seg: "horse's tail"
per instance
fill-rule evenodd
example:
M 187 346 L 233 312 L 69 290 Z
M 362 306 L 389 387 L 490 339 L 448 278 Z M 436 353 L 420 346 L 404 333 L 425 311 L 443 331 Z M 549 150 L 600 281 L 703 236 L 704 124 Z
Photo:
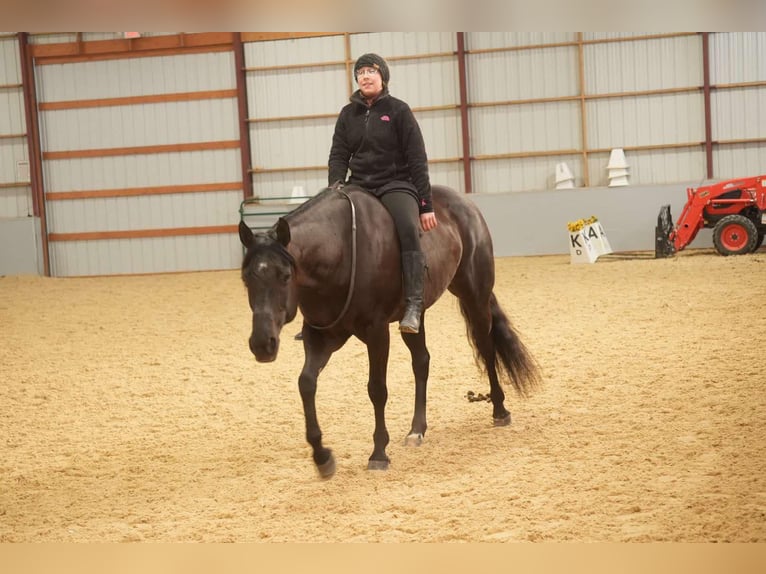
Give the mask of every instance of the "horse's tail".
M 541 384 L 540 370 L 536 361 L 521 340 L 519 335 L 502 309 L 494 294 L 490 293 L 490 312 L 491 322 L 489 334 L 489 340 L 492 344 L 492 349 L 488 353 L 494 352 L 494 362 L 500 381 L 509 380 L 517 393 L 522 397 L 526 397 Z M 461 299 L 460 304 L 461 311 L 466 321 L 468 338 L 474 351 L 474 355 L 478 365 L 486 371 L 488 358 L 481 353 L 482 345 L 475 330 L 476 326 Z

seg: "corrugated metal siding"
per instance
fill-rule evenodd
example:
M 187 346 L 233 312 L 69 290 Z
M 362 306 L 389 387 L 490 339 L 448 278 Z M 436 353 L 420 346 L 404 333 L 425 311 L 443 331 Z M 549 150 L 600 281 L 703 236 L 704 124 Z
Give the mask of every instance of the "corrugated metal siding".
M 576 41 L 576 33 L 572 32 L 483 32 L 479 33 L 466 33 L 466 50 L 483 50 L 513 47 L 532 46 L 546 44 L 556 44 Z
M 587 138 L 589 149 L 603 149 L 680 144 L 701 144 L 705 139 L 703 95 L 699 89 L 703 82 L 701 36 L 689 36 L 586 45 L 584 49 L 584 73 L 586 94 L 609 94 L 687 88 L 691 90 L 674 93 L 631 95 L 589 100 L 586 109 L 588 131 Z M 701 145 L 684 147 L 626 152 L 630 166 L 629 181 L 633 184 L 648 184 L 701 179 L 704 175 L 704 153 Z M 608 185 L 608 154 L 596 153 L 588 160 L 591 186 Z M 616 34 L 605 37 L 622 37 Z
M 558 102 L 554 103 L 541 103 L 507 106 L 498 106 L 474 108 L 470 111 L 471 134 L 471 149 L 474 155 L 486 155 L 569 149 L 576 149 L 580 147 L 579 102 Z
M 716 178 L 725 179 L 766 174 L 766 145 L 761 144 L 734 144 L 723 146 L 714 152 L 714 163 Z
M 518 51 L 471 54 L 468 59 L 468 88 L 471 95 L 471 101 L 484 102 L 517 100 L 571 96 L 579 94 L 578 77 L 578 53 L 576 47 L 567 47 L 541 48 Z
M 407 56 L 417 56 L 430 54 L 451 53 L 457 49 L 455 33 L 449 32 L 380 32 L 378 33 L 366 33 L 352 34 L 350 38 L 351 56 L 353 61 L 364 53 L 375 52 L 388 59 Z
M 688 148 L 653 150 L 632 150 L 625 151 L 626 160 L 629 166 L 629 184 L 636 185 L 640 184 L 648 185 L 678 182 L 701 181 L 705 178 L 705 153 L 703 148 L 701 146 L 694 148 Z M 609 182 L 608 174 L 609 152 L 589 154 L 588 159 L 591 187 L 607 186 Z
M 724 33 L 710 33 L 711 64 L 710 69 L 710 80 L 712 84 L 728 84 L 746 82 L 762 81 L 766 80 L 766 32 L 728 32 Z
M 90 191 L 139 187 L 147 189 L 148 195 L 114 198 L 47 200 L 48 232 L 52 234 L 156 230 L 236 224 L 242 190 L 150 195 L 153 186 L 225 183 L 241 181 L 239 149 L 226 149 L 136 154 L 44 160 L 46 192 Z M 68 151 L 239 140 L 236 98 L 226 98 L 43 111 L 40 116 L 44 152 Z M 233 55 L 227 51 L 214 53 L 85 62 L 43 66 L 37 69 L 41 103 L 227 89 L 235 89 Z M 175 237 L 54 241 L 51 250 L 51 272 L 59 276 L 232 268 L 242 255 L 236 234 L 227 234 L 183 235 Z
M 0 217 L 24 217 L 32 215 L 32 194 L 28 179 L 20 179 L 17 167 L 18 162 L 29 162 L 26 132 L 26 123 L 23 91 L 20 86 L 22 82 L 18 36 L 1 36 L 0 41 Z
M 766 85 L 756 85 L 716 89 L 711 94 L 712 138 L 716 141 L 766 138 Z M 711 84 L 719 85 L 766 82 L 766 32 L 740 32 L 736 33 L 716 33 L 710 35 L 711 67 Z M 716 177 L 731 178 L 766 173 L 766 142 L 752 143 L 720 144 L 714 148 L 714 165 Z
M 584 73 L 586 94 L 597 94 L 701 86 L 703 82 L 701 36 L 689 36 L 587 45 L 584 46 Z
M 237 103 L 234 98 L 177 102 L 47 111 L 41 113 L 41 121 L 46 127 L 46 150 L 51 151 L 157 145 L 238 139 Z
M 131 155 L 97 158 L 82 158 L 63 160 L 49 160 L 45 162 L 46 190 L 52 192 L 126 188 L 237 181 L 240 175 L 240 162 L 236 150 L 212 150 L 208 151 L 176 152 L 159 154 Z
M 242 253 L 239 241 L 233 234 L 221 235 L 149 238 L 138 241 L 134 239 L 113 239 L 94 241 L 51 242 L 51 274 L 55 276 L 78 276 L 124 274 L 159 273 L 196 270 L 234 269 L 241 264 Z
M 580 149 L 582 140 L 579 101 L 564 101 L 521 103 L 517 102 L 547 98 L 563 98 L 579 94 L 578 73 L 578 52 L 576 46 L 554 46 L 556 47 L 469 54 L 467 64 L 469 103 L 472 107 L 469 113 L 471 154 L 475 156 L 486 156 Z M 555 164 L 565 160 L 578 181 L 583 181 L 579 155 L 556 154 L 542 157 L 494 159 L 475 161 L 472 168 L 476 193 L 491 193 L 549 188 L 555 186 Z M 474 49 L 503 48 L 536 45 L 546 42 L 565 42 L 573 40 L 571 34 L 547 34 L 491 33 L 487 34 L 468 34 L 467 43 Z M 492 102 L 516 102 L 509 105 L 480 106 Z
M 623 40 L 657 35 L 657 32 L 583 32 L 583 41 L 598 40 Z
M 335 120 L 331 115 L 337 113 L 347 98 L 345 84 L 345 46 L 343 36 L 322 37 L 246 43 L 244 47 L 246 68 L 255 68 L 287 66 L 300 66 L 286 69 L 251 70 L 247 72 L 248 118 L 256 120 L 270 120 L 250 122 L 249 130 L 251 141 L 251 165 L 253 169 L 284 170 L 253 175 L 254 195 L 262 198 L 289 197 L 294 187 L 302 187 L 306 195 L 312 195 L 327 184 L 326 163 Z M 290 168 L 313 167 L 317 169 L 290 171 Z M 304 118 L 315 115 L 327 115 L 327 118 Z
M 37 34 L 33 33 L 29 35 L 29 42 L 32 44 L 50 44 L 75 42 L 77 37 L 76 33 L 72 32 L 63 32 L 59 33 L 41 33 Z
M 242 200 L 242 195 L 240 191 L 235 190 L 231 192 L 186 194 L 173 194 L 133 197 L 99 198 L 57 201 L 52 203 L 55 208 L 49 214 L 49 227 L 54 224 L 56 233 L 70 233 L 104 231 L 115 231 L 199 227 L 231 224 Z
M 136 58 L 47 65 L 39 69 L 43 70 L 38 79 L 38 98 L 41 102 L 52 101 L 66 101 L 187 92 L 235 88 L 233 55 L 230 51 L 209 53 Z
M 766 134 L 766 86 L 760 86 L 716 91 L 711 95 L 712 121 L 712 136 L 714 140 L 747 139 L 762 137 Z

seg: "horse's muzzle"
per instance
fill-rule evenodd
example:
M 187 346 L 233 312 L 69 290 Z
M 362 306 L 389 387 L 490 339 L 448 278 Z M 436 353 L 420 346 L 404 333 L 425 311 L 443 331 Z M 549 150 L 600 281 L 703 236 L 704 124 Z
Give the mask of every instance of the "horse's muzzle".
M 249 347 L 258 362 L 266 363 L 274 361 L 277 357 L 279 345 L 279 340 L 274 337 L 268 337 L 262 340 L 261 339 L 257 340 L 251 336 L 249 340 Z

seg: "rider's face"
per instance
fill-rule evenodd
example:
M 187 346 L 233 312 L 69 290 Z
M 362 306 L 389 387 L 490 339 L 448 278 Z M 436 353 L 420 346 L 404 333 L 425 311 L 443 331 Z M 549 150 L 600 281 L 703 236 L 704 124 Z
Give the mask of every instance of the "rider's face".
M 379 94 L 383 90 L 382 82 L 382 78 L 379 70 L 373 67 L 363 67 L 356 71 L 356 79 L 363 97 L 370 98 Z

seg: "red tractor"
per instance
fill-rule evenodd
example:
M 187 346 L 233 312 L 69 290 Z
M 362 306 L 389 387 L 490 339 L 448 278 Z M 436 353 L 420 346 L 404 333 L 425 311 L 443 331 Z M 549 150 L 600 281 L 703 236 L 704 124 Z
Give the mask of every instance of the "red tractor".
M 713 245 L 721 255 L 733 255 L 750 253 L 758 249 L 762 244 L 766 230 L 766 175 L 752 177 L 734 179 L 700 187 L 687 189 L 688 198 L 677 223 L 673 226 L 670 205 L 663 206 L 658 217 L 655 235 L 656 239 L 655 254 L 657 258 L 668 257 L 685 248 L 703 227 L 713 229 Z

